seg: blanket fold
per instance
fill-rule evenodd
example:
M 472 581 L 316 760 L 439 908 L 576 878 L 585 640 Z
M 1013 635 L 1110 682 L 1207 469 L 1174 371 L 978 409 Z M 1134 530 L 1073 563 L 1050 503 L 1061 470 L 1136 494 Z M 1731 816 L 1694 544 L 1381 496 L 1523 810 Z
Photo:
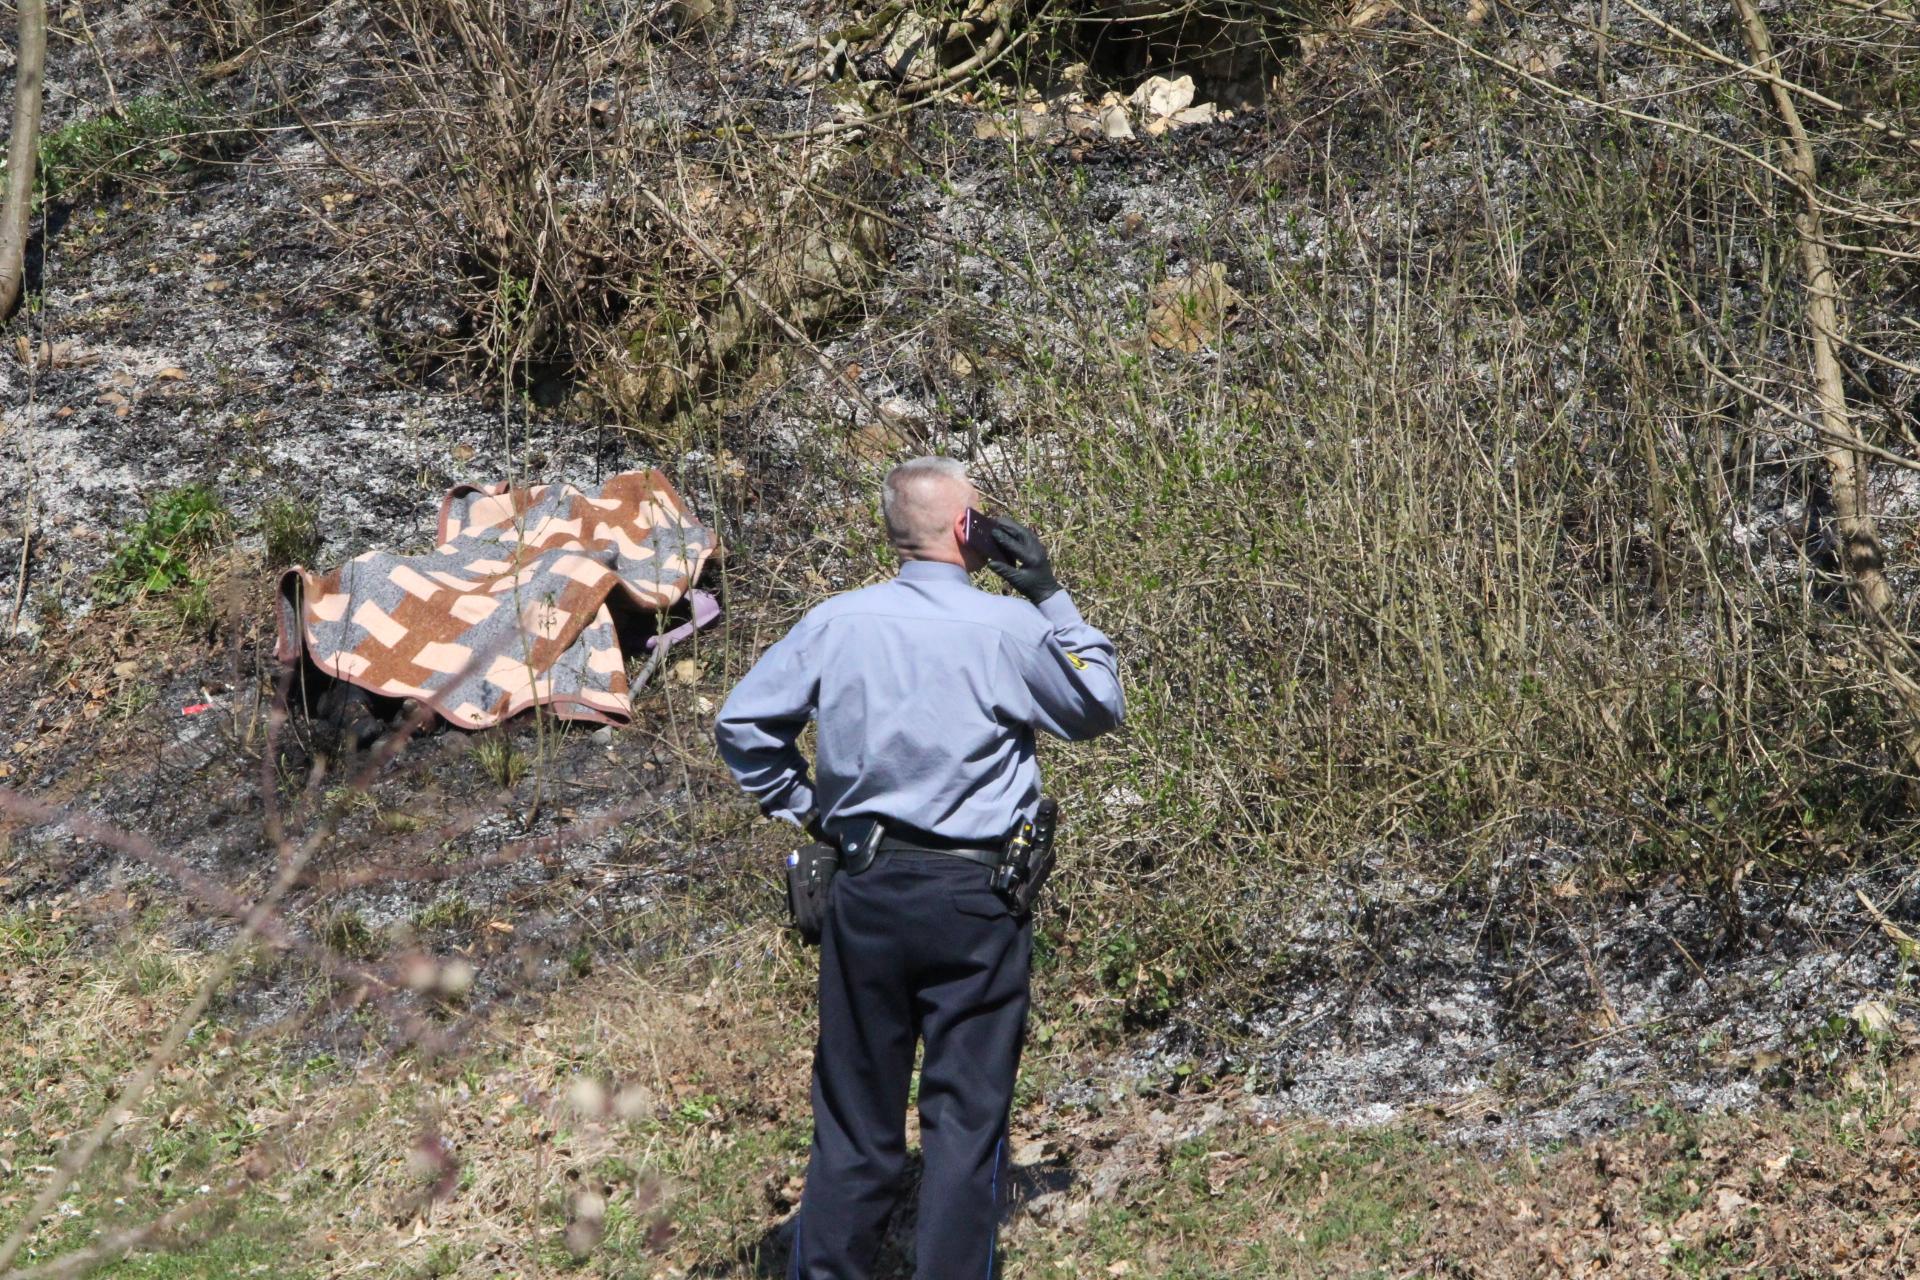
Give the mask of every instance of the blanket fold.
M 718 550 L 717 538 L 690 513 L 663 474 L 650 469 L 613 475 L 593 494 L 567 484 L 456 486 L 442 500 L 435 550 L 418 556 L 369 551 L 331 572 L 317 573 L 296 565 L 282 575 L 278 595 L 276 657 L 287 663 L 305 654 L 321 671 L 384 696 L 419 699 L 457 726 L 482 729 L 539 704 L 563 718 L 625 724 L 632 718 L 626 664 L 616 625 L 615 610 L 660 615 L 687 596 L 706 562 Z M 695 598 L 691 628 L 705 625 L 718 612 L 710 598 Z M 689 628 L 663 629 L 668 644 Z

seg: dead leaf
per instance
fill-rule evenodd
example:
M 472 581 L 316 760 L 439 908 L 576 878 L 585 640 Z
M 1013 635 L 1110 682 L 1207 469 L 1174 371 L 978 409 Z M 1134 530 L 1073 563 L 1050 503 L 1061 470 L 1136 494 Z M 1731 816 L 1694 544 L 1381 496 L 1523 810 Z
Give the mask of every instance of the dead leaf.
M 1155 286 L 1148 316 L 1148 337 L 1155 347 L 1193 353 L 1219 335 L 1229 315 L 1240 303 L 1238 296 L 1226 283 L 1225 264 L 1213 263 L 1196 268 L 1184 277 L 1170 278 Z
M 35 349 L 25 334 L 16 338 L 14 346 L 16 358 L 23 365 L 32 364 L 42 368 L 77 368 L 96 363 L 100 356 L 82 348 L 71 340 L 43 341 Z
M 889 423 L 881 421 L 864 423 L 854 429 L 849 440 L 852 451 L 863 460 L 877 464 L 888 462 L 895 458 L 906 443 L 905 437 Z
M 1864 1035 L 1870 1037 L 1883 1035 L 1892 1030 L 1894 1022 L 1894 1011 L 1885 1001 L 1869 1000 L 1857 1003 L 1851 1010 L 1850 1015 Z

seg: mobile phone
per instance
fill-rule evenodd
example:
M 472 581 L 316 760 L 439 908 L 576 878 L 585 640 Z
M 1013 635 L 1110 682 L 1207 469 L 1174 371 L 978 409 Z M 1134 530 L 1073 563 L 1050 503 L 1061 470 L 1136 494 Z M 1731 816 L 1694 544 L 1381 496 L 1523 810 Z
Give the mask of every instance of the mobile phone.
M 1003 559 L 1005 554 L 992 537 L 997 525 L 993 518 L 973 508 L 967 508 L 963 541 L 968 548 L 985 559 Z

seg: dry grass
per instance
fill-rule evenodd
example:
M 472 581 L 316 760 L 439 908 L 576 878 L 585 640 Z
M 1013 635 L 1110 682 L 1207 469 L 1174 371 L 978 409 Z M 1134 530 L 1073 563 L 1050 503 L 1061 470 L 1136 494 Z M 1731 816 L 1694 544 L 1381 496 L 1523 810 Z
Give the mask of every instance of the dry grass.
M 770 929 L 753 929 L 646 970 L 606 969 L 539 1007 L 499 1008 L 472 1027 L 457 1058 L 371 1056 L 356 1067 L 212 1021 L 202 1057 L 171 1073 L 144 1114 L 125 1125 L 39 1247 L 46 1257 L 139 1214 L 190 1202 L 240 1172 L 249 1189 L 211 1219 L 188 1224 L 162 1252 L 137 1254 L 113 1274 L 220 1277 L 273 1273 L 317 1277 L 753 1275 L 778 1264 L 805 1157 L 808 1021 L 800 953 Z M 1048 1083 L 1083 1071 L 1083 1059 L 1033 1057 L 1014 1118 L 1017 1213 L 1005 1229 L 1006 1275 L 1262 1276 L 1575 1274 L 1604 1260 L 1617 1275 L 1814 1274 L 1834 1258 L 1859 1263 L 1862 1274 L 1900 1274 L 1915 1209 L 1912 1172 L 1920 1153 L 1920 1061 L 1904 1025 L 1834 1077 L 1823 1099 L 1742 1117 L 1690 1117 L 1656 1106 L 1643 1129 L 1558 1150 L 1486 1159 L 1437 1136 L 1438 1120 L 1346 1129 L 1272 1118 L 1235 1078 L 1208 1080 L 1178 1094 L 1139 1094 L 1117 1082 L 1072 1108 L 1048 1101 Z M 105 956 L 82 945 L 99 923 L 13 917 L 0 934 L 0 962 L 21 1002 L 5 1033 L 32 1048 L 11 1067 L 12 1104 L 0 1116 L 0 1206 L 13 1206 L 62 1132 L 79 1123 L 183 998 L 206 959 L 162 944 L 150 918 Z

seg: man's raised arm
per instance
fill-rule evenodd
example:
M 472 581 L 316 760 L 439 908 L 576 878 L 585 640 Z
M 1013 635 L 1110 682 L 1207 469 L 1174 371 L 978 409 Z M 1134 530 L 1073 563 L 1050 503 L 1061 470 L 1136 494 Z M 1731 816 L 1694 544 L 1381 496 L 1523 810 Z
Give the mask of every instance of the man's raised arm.
M 1035 722 L 1050 734 L 1069 740 L 1087 739 L 1120 726 L 1125 712 L 1114 647 L 1106 635 L 1087 624 L 1053 573 L 1049 555 L 1037 534 L 1015 521 L 1001 517 L 992 536 L 1006 558 L 988 560 L 988 566 L 1033 603 L 1052 628 L 1049 637 L 1037 646 L 1014 643 L 1013 660 L 1036 710 Z

